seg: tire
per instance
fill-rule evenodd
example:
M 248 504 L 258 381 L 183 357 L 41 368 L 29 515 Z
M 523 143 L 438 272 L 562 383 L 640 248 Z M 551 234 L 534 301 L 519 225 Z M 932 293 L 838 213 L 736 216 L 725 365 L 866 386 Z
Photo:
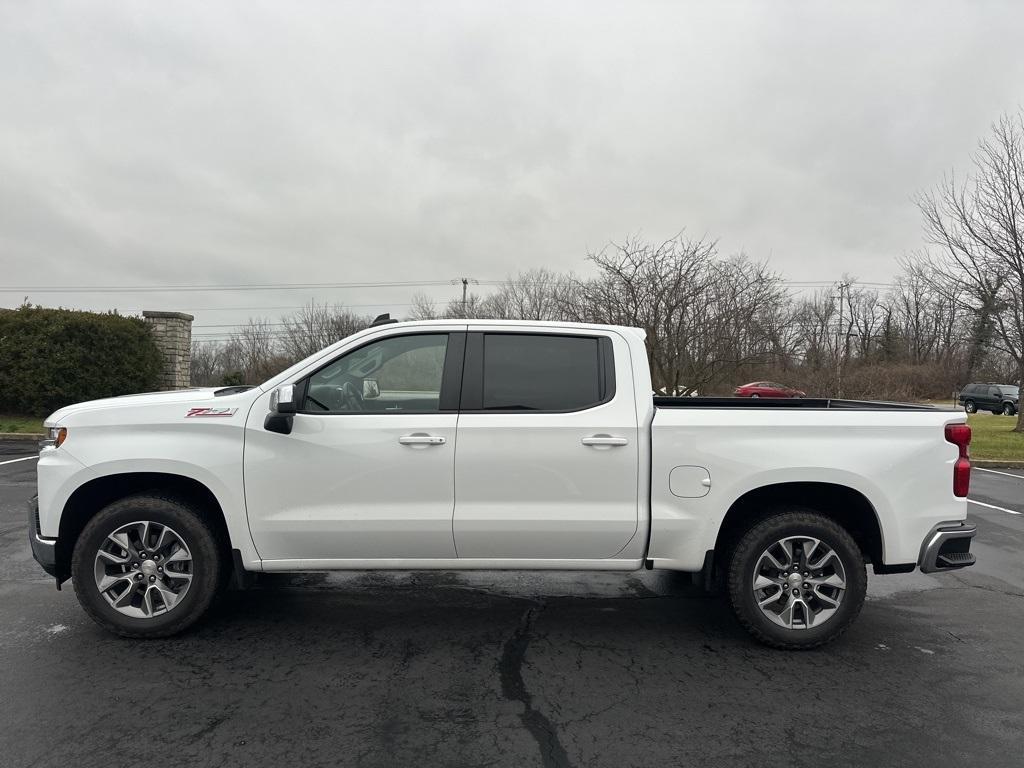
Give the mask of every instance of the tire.
M 972 400 L 969 399 L 964 401 L 964 409 L 967 414 L 972 414 L 977 412 L 977 408 L 976 403 Z
M 77 597 L 83 608 L 98 625 L 118 635 L 131 638 L 151 638 L 172 636 L 191 626 L 205 613 L 218 590 L 224 566 L 216 536 L 197 510 L 178 500 L 148 494 L 128 497 L 109 504 L 90 520 L 75 543 L 72 559 L 72 580 Z M 101 593 L 101 583 L 106 585 L 106 591 Z
M 1012 403 L 1006 402 L 1008 403 L 1004 403 L 1001 413 L 1007 416 L 1011 416 L 1011 417 L 1016 415 L 1016 410 Z
M 756 524 L 743 535 L 731 553 L 727 575 L 728 593 L 733 610 L 743 627 L 759 641 L 773 648 L 789 650 L 803 650 L 819 647 L 836 639 L 851 625 L 861 610 L 866 594 L 867 578 L 864 559 L 857 544 L 846 530 L 829 518 L 811 510 L 792 508 L 773 515 Z M 778 547 L 787 540 L 791 549 L 790 565 L 800 565 L 801 571 L 781 575 L 765 556 L 774 552 L 777 561 L 784 565 L 786 550 Z M 758 603 L 777 593 L 780 599 L 762 609 Z M 755 588 L 755 575 L 773 585 L 759 590 Z M 792 587 L 802 596 L 793 599 Z M 787 608 L 791 626 L 785 626 Z M 811 555 L 808 561 L 802 559 L 808 551 Z M 811 581 L 811 592 L 803 590 Z M 838 581 L 843 581 L 844 588 L 838 589 Z M 817 560 L 823 551 L 824 562 Z
M 756 399 L 760 398 L 760 395 L 755 393 L 750 395 L 751 399 Z

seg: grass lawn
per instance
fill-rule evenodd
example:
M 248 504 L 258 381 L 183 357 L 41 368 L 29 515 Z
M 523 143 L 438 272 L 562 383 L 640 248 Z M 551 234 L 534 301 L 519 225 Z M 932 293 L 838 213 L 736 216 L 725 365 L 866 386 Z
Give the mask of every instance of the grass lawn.
M 1017 417 L 998 416 L 987 413 L 977 413 L 968 416 L 968 422 L 972 429 L 972 437 L 970 452 L 972 458 L 983 460 L 997 460 L 1024 461 L 1024 433 L 1012 432 L 1017 422 Z
M 44 432 L 43 421 L 39 418 L 0 414 L 0 433 L 40 433 Z

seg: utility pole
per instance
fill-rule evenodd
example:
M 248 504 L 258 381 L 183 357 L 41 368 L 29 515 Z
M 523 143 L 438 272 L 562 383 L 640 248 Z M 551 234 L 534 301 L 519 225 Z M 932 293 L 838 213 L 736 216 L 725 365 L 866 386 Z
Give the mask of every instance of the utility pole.
M 475 279 L 466 277 L 464 277 L 449 281 L 452 285 L 458 285 L 461 281 L 462 289 L 462 303 L 461 305 L 463 318 L 466 317 L 467 308 L 468 286 L 470 283 L 475 284 L 479 284 L 479 281 Z
M 843 362 L 845 347 L 845 332 L 843 327 L 844 319 L 844 293 L 849 289 L 850 285 L 848 282 L 842 282 L 838 284 L 839 292 L 839 319 L 836 337 L 836 352 L 837 356 L 836 365 L 837 387 L 836 398 L 842 398 L 842 386 Z

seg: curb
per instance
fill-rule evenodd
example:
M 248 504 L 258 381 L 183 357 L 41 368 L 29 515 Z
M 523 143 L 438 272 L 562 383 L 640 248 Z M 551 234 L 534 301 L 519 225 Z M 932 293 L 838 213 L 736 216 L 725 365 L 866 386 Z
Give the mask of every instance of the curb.
M 0 440 L 22 440 L 27 441 L 31 440 L 38 441 L 44 439 L 45 435 L 41 433 L 0 433 Z
M 1001 468 L 1024 469 L 1024 461 L 1008 460 L 993 460 L 975 459 L 971 457 L 971 465 L 981 468 Z

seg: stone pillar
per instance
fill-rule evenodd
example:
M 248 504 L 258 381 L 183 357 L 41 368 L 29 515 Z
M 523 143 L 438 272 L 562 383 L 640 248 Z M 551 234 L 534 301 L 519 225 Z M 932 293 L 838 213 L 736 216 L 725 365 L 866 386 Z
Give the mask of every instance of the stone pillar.
M 143 311 L 143 318 L 149 324 L 154 340 L 164 356 L 164 368 L 160 381 L 160 389 L 167 390 L 186 388 L 190 386 L 191 339 L 192 315 L 178 312 Z

